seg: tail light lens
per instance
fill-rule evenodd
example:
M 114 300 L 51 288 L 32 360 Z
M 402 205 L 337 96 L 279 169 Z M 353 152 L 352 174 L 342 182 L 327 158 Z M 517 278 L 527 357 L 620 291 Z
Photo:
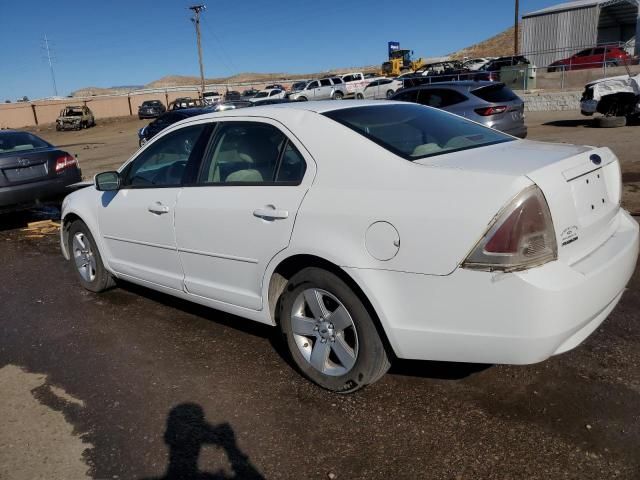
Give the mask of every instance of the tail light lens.
M 56 158 L 55 170 L 57 174 L 66 169 L 77 165 L 77 159 L 69 154 L 65 154 Z
M 482 116 L 489 116 L 503 113 L 507 110 L 507 106 L 493 106 L 491 107 L 490 107 L 475 109 L 475 112 Z
M 537 186 L 532 186 L 524 190 L 517 196 L 499 213 L 487 232 L 474 248 L 462 265 L 465 268 L 489 271 L 514 271 L 528 269 L 557 259 L 557 242 L 550 212 L 543 194 Z

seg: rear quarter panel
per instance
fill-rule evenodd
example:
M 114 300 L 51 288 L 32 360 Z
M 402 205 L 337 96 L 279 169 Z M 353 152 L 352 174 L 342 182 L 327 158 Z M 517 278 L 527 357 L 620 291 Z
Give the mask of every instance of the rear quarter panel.
M 314 183 L 304 200 L 298 213 L 290 245 L 291 252 L 319 255 L 344 267 L 383 269 L 437 275 L 451 274 L 480 238 L 495 215 L 509 200 L 532 182 L 523 176 L 503 175 L 420 165 L 396 156 L 347 128 L 331 120 L 324 118 L 313 126 L 309 121 L 291 127 L 314 157 L 318 166 Z M 366 232 L 372 224 L 381 221 L 391 223 L 400 235 L 400 247 L 395 257 L 386 261 L 377 260 L 369 252 L 366 245 Z M 478 162 L 483 162 L 483 148 L 466 154 L 477 155 Z

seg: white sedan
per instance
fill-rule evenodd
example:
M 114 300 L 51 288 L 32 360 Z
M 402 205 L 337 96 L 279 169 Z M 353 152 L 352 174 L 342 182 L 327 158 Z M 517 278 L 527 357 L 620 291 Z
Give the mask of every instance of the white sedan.
M 389 78 L 383 78 L 372 81 L 363 88 L 357 91 L 355 95 L 357 99 L 388 99 L 392 97 L 398 89 L 403 88 L 403 81 Z
M 284 90 L 277 88 L 267 89 L 259 91 L 256 95 L 247 99 L 251 102 L 255 102 L 263 100 L 267 100 L 282 99 L 286 97 L 286 93 Z
M 619 301 L 634 270 L 638 252 L 638 225 L 621 207 L 620 163 L 610 149 L 523 141 L 443 111 L 409 103 L 364 101 L 294 103 L 201 115 L 170 126 L 143 147 L 117 171 L 97 174 L 94 185 L 68 195 L 62 206 L 61 248 L 65 257 L 73 262 L 82 286 L 94 292 L 103 291 L 121 279 L 282 329 L 295 364 L 306 377 L 335 392 L 351 392 L 377 380 L 388 370 L 390 358 L 517 364 L 531 364 L 576 347 L 602 323 Z

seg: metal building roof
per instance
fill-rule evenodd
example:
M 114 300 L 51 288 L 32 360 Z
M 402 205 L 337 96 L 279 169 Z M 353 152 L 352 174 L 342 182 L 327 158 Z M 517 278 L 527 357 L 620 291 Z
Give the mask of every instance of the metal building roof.
M 572 1 L 562 3 L 539 10 L 522 15 L 523 18 L 541 15 L 558 12 L 583 8 L 587 8 L 596 6 L 605 7 L 621 3 L 628 3 L 638 6 L 638 0 L 574 0 Z

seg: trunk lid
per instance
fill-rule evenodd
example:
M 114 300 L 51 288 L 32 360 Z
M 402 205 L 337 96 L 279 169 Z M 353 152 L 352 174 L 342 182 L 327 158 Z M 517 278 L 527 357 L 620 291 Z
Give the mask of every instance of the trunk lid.
M 615 231 L 621 196 L 621 173 L 618 159 L 609 148 L 541 143 L 530 141 L 515 141 L 496 145 L 419 160 L 418 163 L 433 166 L 494 173 L 503 175 L 526 176 L 540 187 L 548 203 L 553 220 L 558 246 L 559 259 L 571 264 L 586 256 L 607 240 Z
M 58 150 L 45 149 L 44 150 L 16 152 L 9 155 L 0 155 L 0 186 L 10 186 L 42 180 L 56 175 L 55 166 L 56 153 L 63 155 Z

